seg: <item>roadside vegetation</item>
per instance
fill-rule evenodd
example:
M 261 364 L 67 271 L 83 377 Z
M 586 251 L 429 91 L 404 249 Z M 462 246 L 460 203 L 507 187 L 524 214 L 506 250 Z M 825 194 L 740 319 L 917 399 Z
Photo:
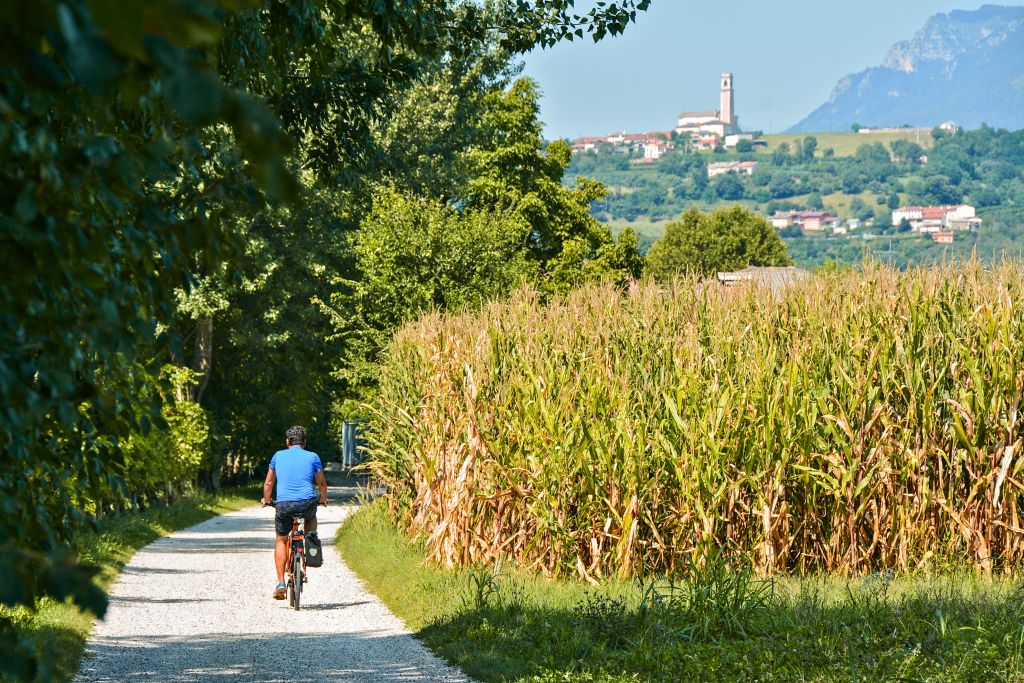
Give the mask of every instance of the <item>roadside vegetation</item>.
M 158 505 L 141 512 L 131 512 L 106 518 L 95 531 L 83 531 L 72 539 L 71 550 L 80 562 L 94 571 L 94 585 L 104 597 L 120 572 L 137 550 L 161 537 L 219 515 L 253 505 L 259 496 L 258 485 L 246 488 L 227 489 L 219 494 L 194 494 L 186 496 L 169 505 Z M 41 652 L 36 678 L 40 680 L 71 681 L 77 671 L 85 643 L 93 627 L 95 615 L 69 601 L 47 597 L 40 600 L 35 610 L 18 607 L 0 607 L 0 614 L 12 621 L 17 640 L 27 649 L 21 661 L 23 668 L 19 675 L 24 676 L 31 661 L 30 652 Z M 13 670 L 18 662 L 9 662 Z
M 428 647 L 481 682 L 528 681 L 535 683 L 561 681 L 619 683 L 639 681 L 852 681 L 983 682 L 1024 680 L 1024 596 L 1019 581 L 981 578 L 969 568 L 903 576 L 881 573 L 854 579 L 818 576 L 795 579 L 759 579 L 748 566 L 730 564 L 718 556 L 700 568 L 683 568 L 671 578 L 630 581 L 610 579 L 595 587 L 577 579 L 555 581 L 507 565 L 477 565 L 453 572 L 436 568 L 426 561 L 424 541 L 411 542 L 394 524 L 382 499 L 351 516 L 339 531 L 337 546 L 346 562 Z

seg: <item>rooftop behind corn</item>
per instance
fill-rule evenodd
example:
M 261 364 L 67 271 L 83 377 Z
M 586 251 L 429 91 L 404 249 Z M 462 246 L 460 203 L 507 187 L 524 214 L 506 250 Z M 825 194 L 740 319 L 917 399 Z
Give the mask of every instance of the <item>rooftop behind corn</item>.
M 372 441 L 376 471 L 391 487 L 393 509 L 412 533 L 427 537 L 430 558 L 447 566 L 511 559 L 555 575 L 603 576 L 677 572 L 722 547 L 729 555 L 747 559 L 762 572 L 910 570 L 948 563 L 973 563 L 985 571 L 1006 571 L 1024 558 L 1021 398 L 1024 391 L 1024 266 L 1010 263 L 991 270 L 975 264 L 898 272 L 871 265 L 860 272 L 821 274 L 775 295 L 755 288 L 727 288 L 686 278 L 665 290 L 648 283 L 628 294 L 595 286 L 546 304 L 527 291 L 473 313 L 426 317 L 399 332 L 385 361 Z

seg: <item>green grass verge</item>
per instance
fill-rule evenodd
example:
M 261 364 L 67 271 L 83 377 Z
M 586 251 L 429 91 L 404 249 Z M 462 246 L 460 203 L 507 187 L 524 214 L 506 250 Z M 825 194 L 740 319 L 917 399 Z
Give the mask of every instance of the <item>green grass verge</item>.
M 259 496 L 259 485 L 226 490 L 220 494 L 198 494 L 186 497 L 169 506 L 111 518 L 103 521 L 97 531 L 80 534 L 74 541 L 74 548 L 81 561 L 101 568 L 95 580 L 106 592 L 137 550 L 163 536 L 219 515 L 255 504 Z M 44 599 L 34 611 L 19 609 L 9 612 L 15 619 L 16 628 L 41 651 L 39 680 L 68 681 L 74 677 L 81 659 L 85 643 L 94 625 L 94 615 L 70 603 Z
M 595 589 L 577 581 L 554 581 L 516 570 L 450 572 L 422 566 L 422 546 L 407 541 L 391 522 L 381 500 L 355 513 L 338 532 L 338 547 L 345 561 L 430 649 L 481 681 L 723 681 L 1024 681 L 1024 594 L 1015 580 L 985 581 L 968 572 L 898 578 L 880 575 L 852 581 L 830 577 L 766 581 L 719 566 L 697 572 L 678 584 L 609 582 Z

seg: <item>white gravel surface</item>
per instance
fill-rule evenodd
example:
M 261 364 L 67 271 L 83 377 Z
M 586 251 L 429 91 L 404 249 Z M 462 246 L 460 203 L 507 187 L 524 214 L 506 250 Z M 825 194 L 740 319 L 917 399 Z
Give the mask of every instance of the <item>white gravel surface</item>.
M 335 531 L 352 508 L 336 504 L 318 511 L 320 534 L 325 546 L 325 566 L 309 570 L 309 580 L 302 594 L 302 611 L 290 610 L 287 602 L 270 599 L 277 580 L 273 566 L 273 509 L 258 506 L 218 517 L 154 542 L 137 553 L 112 588 L 109 611 L 90 637 L 76 681 L 294 681 L 316 683 L 327 681 L 470 681 L 467 677 L 430 654 L 344 564 L 332 545 Z M 332 489 L 332 499 L 344 493 L 339 489 Z

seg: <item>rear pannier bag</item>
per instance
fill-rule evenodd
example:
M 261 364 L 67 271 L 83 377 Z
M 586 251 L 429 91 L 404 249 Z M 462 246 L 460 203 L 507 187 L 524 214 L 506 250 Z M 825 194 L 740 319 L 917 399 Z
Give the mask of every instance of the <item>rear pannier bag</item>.
M 321 567 L 323 562 L 322 544 L 318 536 L 305 535 L 305 545 L 306 565 L 309 567 Z

